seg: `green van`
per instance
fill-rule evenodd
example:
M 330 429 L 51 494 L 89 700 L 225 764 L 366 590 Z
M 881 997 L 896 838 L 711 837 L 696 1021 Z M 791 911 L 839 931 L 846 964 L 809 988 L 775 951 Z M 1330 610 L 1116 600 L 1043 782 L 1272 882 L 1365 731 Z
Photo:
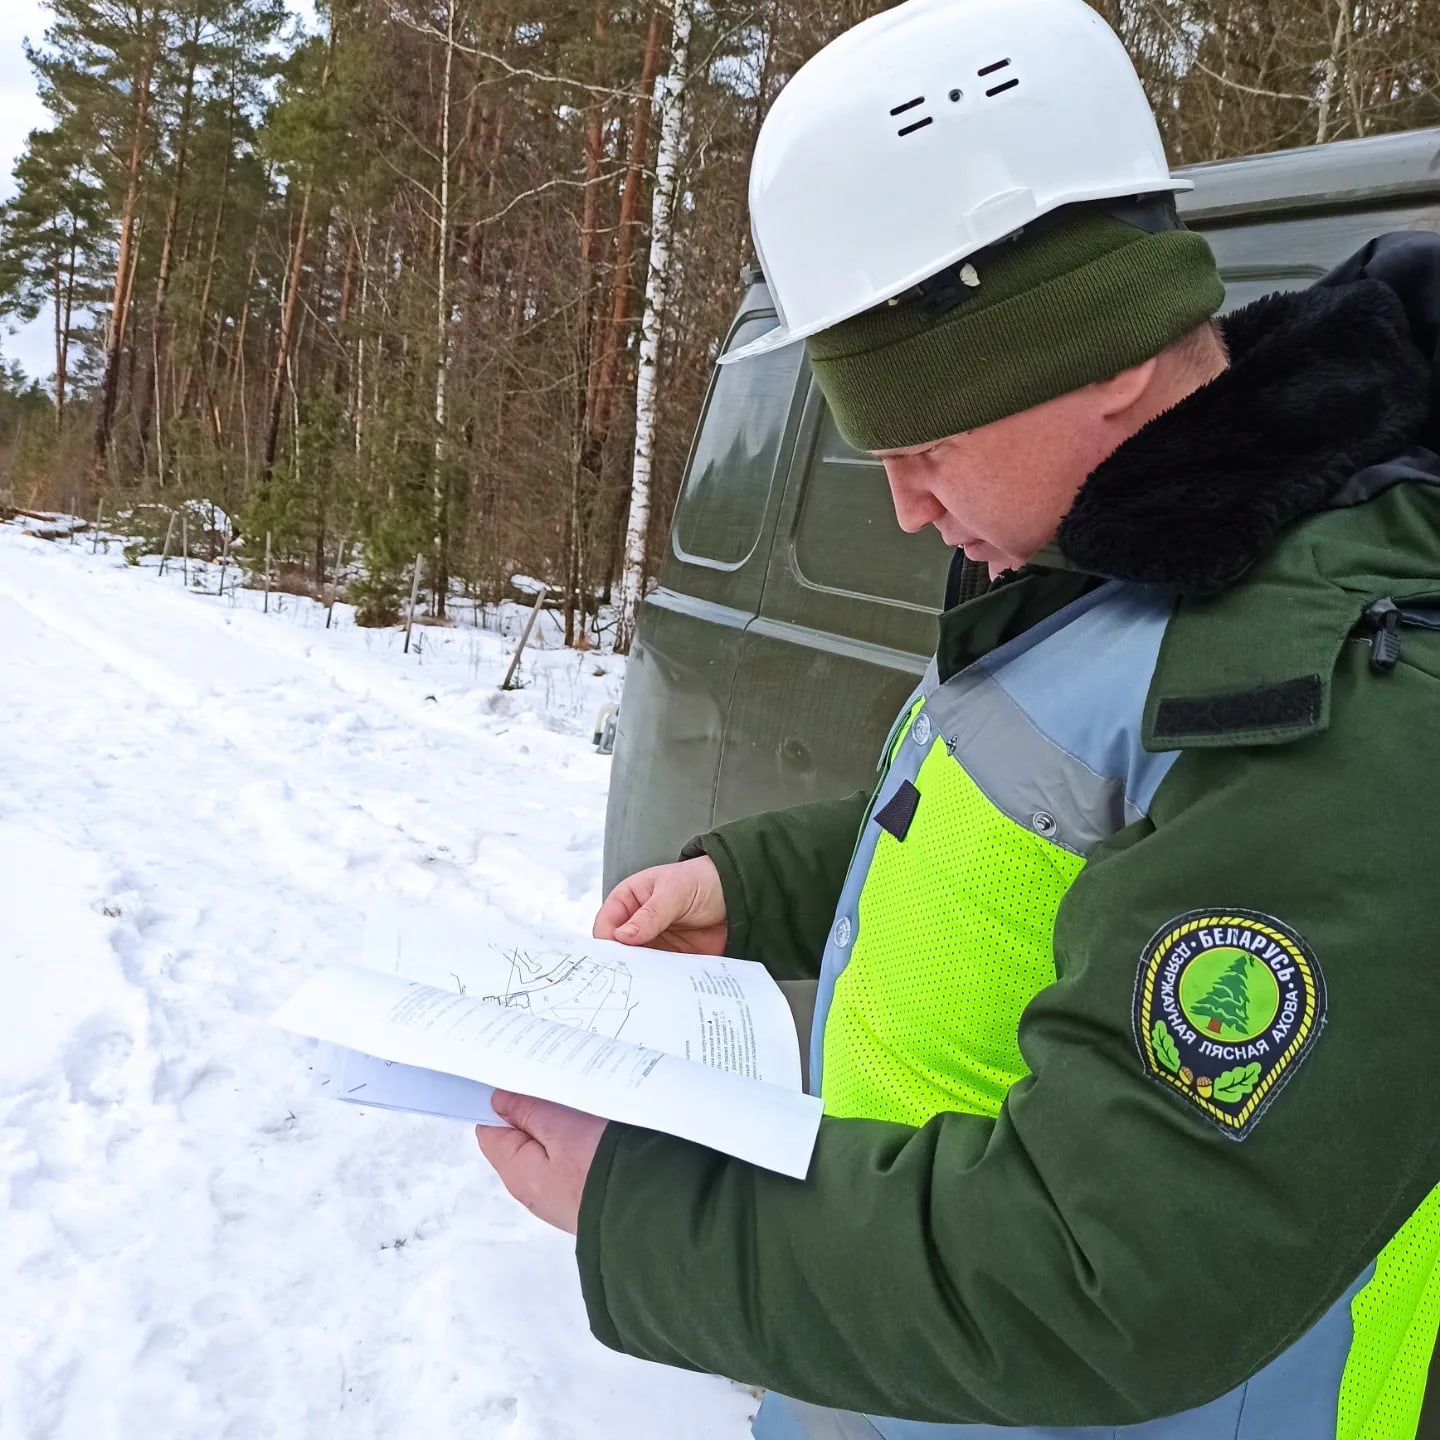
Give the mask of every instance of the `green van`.
M 729 818 L 869 787 L 885 735 L 932 651 L 952 554 L 933 531 L 907 536 L 896 524 L 882 467 L 841 440 L 796 345 L 714 372 L 676 505 L 666 563 L 642 610 L 621 702 L 605 840 L 605 886 L 640 868 L 674 859 L 684 841 Z M 1303 288 L 1379 233 L 1418 228 L 1440 231 L 1440 128 L 1352 141 L 1199 166 L 1183 172 L 1196 188 L 1178 199 L 1187 224 L 1207 234 L 1226 278 L 1228 309 L 1275 290 Z M 726 347 L 741 345 L 774 325 L 763 276 L 753 269 Z

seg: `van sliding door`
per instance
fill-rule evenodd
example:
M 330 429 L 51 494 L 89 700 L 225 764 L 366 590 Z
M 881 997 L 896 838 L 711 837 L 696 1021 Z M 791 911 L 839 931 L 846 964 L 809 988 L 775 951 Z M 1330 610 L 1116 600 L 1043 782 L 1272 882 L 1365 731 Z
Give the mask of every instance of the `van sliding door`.
M 908 536 L 897 526 L 882 465 L 845 444 L 812 382 L 808 391 L 784 491 L 758 615 L 745 628 L 726 726 L 715 805 L 717 820 L 846 793 L 873 784 L 876 760 L 891 722 L 932 652 L 951 552 L 933 530 Z

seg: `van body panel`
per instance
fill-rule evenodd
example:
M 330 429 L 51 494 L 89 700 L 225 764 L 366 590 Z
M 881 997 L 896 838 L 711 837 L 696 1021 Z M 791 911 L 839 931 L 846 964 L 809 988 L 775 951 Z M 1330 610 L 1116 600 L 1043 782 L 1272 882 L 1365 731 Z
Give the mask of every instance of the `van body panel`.
M 749 616 L 734 608 L 704 603 L 662 588 L 647 599 L 644 628 L 632 647 L 618 719 L 606 823 L 607 878 L 611 848 L 624 838 L 625 848 L 619 878 L 640 868 L 674 859 L 680 843 L 695 831 L 696 819 L 713 813 L 719 757 L 740 644 Z
M 906 537 L 894 522 L 882 467 L 841 440 L 795 345 L 774 372 L 750 371 L 776 356 L 725 367 L 721 375 L 750 374 L 756 433 L 733 444 L 734 397 L 716 407 L 717 380 L 713 380 L 681 491 L 660 586 L 643 606 L 622 700 L 606 831 L 605 876 L 607 887 L 640 867 L 673 859 L 684 841 L 727 819 L 869 787 L 886 732 L 932 651 L 950 553 L 932 531 Z M 1209 238 L 1227 286 L 1226 310 L 1272 292 L 1307 287 L 1378 234 L 1407 228 L 1440 231 L 1440 129 L 1369 138 L 1188 168 L 1196 189 L 1179 200 L 1186 222 Z M 774 321 L 763 282 L 750 270 L 750 283 L 728 346 L 735 346 Z M 751 529 L 704 499 L 723 486 L 751 518 Z
M 716 823 L 780 804 L 833 796 L 838 778 L 847 790 L 871 784 L 883 735 L 923 669 L 936 637 L 936 597 L 942 595 L 951 552 L 933 531 L 907 536 L 896 525 L 882 465 L 851 450 L 836 431 L 817 388 L 809 381 L 758 614 L 745 631 L 722 752 L 714 816 Z
M 777 482 L 791 450 L 801 408 L 794 400 L 803 356 L 796 348 L 746 364 L 714 370 L 687 464 L 658 585 L 644 600 L 628 665 L 617 727 L 605 833 L 605 886 L 640 868 L 674 858 L 681 843 L 711 823 L 725 727 L 745 630 L 758 611 L 784 489 Z M 764 285 L 752 284 L 732 329 L 728 344 L 741 345 L 776 322 Z
M 1440 129 L 1423 129 L 1292 149 L 1186 167 L 1177 173 L 1192 181 L 1195 189 L 1177 197 L 1178 208 L 1186 223 L 1197 228 L 1255 215 L 1388 208 L 1410 201 L 1433 210 L 1440 187 Z

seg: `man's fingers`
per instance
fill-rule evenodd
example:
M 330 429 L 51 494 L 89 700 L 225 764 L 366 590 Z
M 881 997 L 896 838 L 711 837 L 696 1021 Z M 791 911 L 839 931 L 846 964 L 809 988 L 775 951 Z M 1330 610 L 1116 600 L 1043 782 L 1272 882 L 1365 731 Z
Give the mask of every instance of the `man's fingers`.
M 543 1143 L 543 1111 L 548 1108 L 559 1108 L 534 1097 L 496 1089 L 492 1094 L 491 1103 L 496 1114 L 517 1130 L 530 1136 Z
M 593 938 L 604 940 L 614 940 L 617 928 L 628 920 L 636 905 L 627 891 L 623 893 L 618 889 L 606 899 L 597 914 L 592 929 Z
M 544 1168 L 549 1161 L 544 1148 L 531 1134 L 519 1129 L 499 1127 L 476 1126 L 476 1136 L 482 1153 L 495 1170 L 509 1194 L 527 1208 L 533 1209 L 535 1200 L 542 1188 Z
M 628 944 L 719 953 L 710 936 L 698 945 L 676 933 L 677 925 L 682 932 L 721 926 L 726 914 L 721 882 L 713 861 L 706 856 L 699 857 L 642 871 L 625 879 L 613 889 L 597 913 L 593 928 L 595 938 Z
M 628 921 L 617 928 L 615 938 L 625 943 L 637 945 L 647 944 L 669 928 L 677 917 L 673 895 L 667 896 L 657 892 L 635 911 Z
M 574 1121 L 580 1117 L 580 1113 L 562 1105 L 530 1096 L 497 1090 L 492 1097 L 492 1106 L 498 1115 L 517 1130 L 530 1136 L 547 1156 L 552 1149 L 551 1140 L 563 1141 L 574 1127 Z
M 498 1116 L 510 1122 L 511 1129 L 477 1128 L 477 1142 L 509 1193 L 537 1217 L 569 1233 L 575 1234 L 586 1180 L 607 1124 L 604 1119 L 532 1097 L 496 1090 L 491 1101 Z
M 647 884 L 639 884 L 647 878 L 643 871 L 640 875 L 630 877 L 615 887 L 602 905 L 596 917 L 592 932 L 595 939 L 612 940 L 617 939 L 617 930 L 628 922 L 653 892 L 653 879 Z
M 535 1143 L 533 1137 L 523 1131 L 505 1126 L 476 1125 L 477 1142 L 482 1153 L 492 1166 L 499 1170 L 512 1164 L 527 1144 Z
M 663 927 L 657 922 L 653 911 L 648 907 L 641 907 L 627 922 L 617 927 L 615 938 L 625 943 L 641 945 L 655 937 Z
M 553 1111 L 563 1116 L 571 1113 L 563 1107 L 527 1096 L 497 1090 L 492 1097 L 492 1107 L 500 1118 L 508 1122 L 510 1128 L 476 1126 L 476 1136 L 482 1153 L 495 1170 L 510 1195 L 533 1212 L 545 1197 L 551 1160 L 543 1137 L 554 1123 Z

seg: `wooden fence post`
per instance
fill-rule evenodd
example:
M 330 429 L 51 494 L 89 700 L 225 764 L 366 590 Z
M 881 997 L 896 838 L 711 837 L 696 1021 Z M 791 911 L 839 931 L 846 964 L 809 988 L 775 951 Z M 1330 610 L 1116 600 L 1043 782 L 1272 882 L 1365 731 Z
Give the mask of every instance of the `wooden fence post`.
M 333 613 L 338 593 L 338 589 L 345 550 L 348 543 L 348 536 L 342 538 L 338 548 L 334 576 L 332 584 L 329 605 L 327 610 L 326 629 L 331 629 Z
M 158 574 L 163 577 L 167 563 L 177 514 L 172 510 L 170 514 Z
M 182 512 L 181 520 L 182 536 L 182 573 L 184 585 L 188 588 L 189 581 L 188 574 L 188 514 Z
M 410 649 L 412 630 L 419 583 L 420 570 L 423 554 L 417 552 L 412 577 L 412 585 L 410 595 L 403 653 L 408 654 Z
M 542 583 L 531 611 L 521 635 L 518 645 L 501 686 L 502 690 L 509 690 L 523 654 L 539 616 L 549 588 Z
M 95 534 L 92 537 L 92 555 L 97 552 L 100 536 L 100 529 L 103 524 L 104 511 L 105 507 L 103 497 L 98 504 Z
M 268 613 L 268 605 L 270 589 L 271 551 L 271 531 L 267 530 L 264 567 L 264 600 L 262 613 Z

